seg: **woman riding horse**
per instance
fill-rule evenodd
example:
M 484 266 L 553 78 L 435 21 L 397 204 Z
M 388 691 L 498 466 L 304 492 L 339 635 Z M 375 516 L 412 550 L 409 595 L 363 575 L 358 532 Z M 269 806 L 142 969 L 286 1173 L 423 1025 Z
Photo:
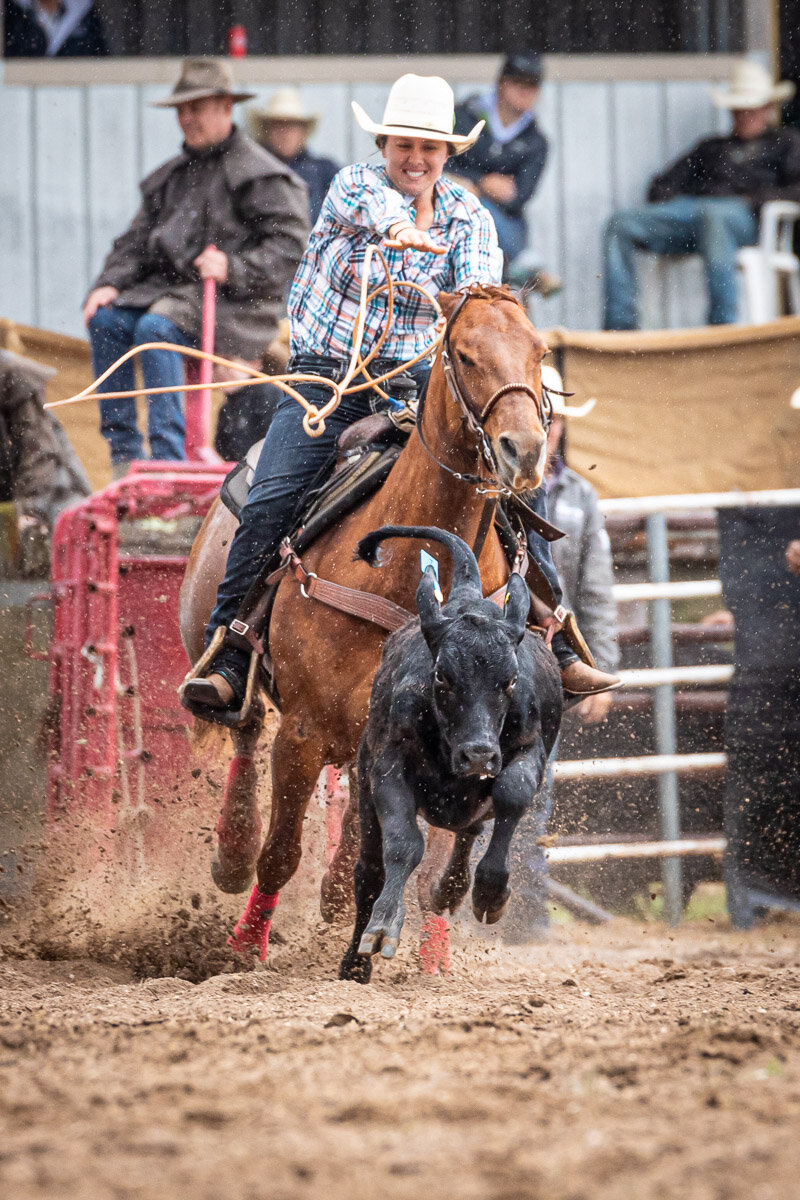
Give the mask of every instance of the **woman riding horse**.
M 502 262 L 494 227 L 486 209 L 467 191 L 441 176 L 449 155 L 462 153 L 475 143 L 484 125 L 480 121 L 465 137 L 453 134 L 454 102 L 451 88 L 442 78 L 405 75 L 392 86 L 381 125 L 375 124 L 354 101 L 353 110 L 360 127 L 374 134 L 384 165 L 355 164 L 340 171 L 332 183 L 293 284 L 289 302 L 292 356 L 288 370 L 342 380 L 351 351 L 352 331 L 359 309 L 362 268 L 367 246 L 390 238 L 397 248 L 386 251 L 393 279 L 416 282 L 434 294 L 501 282 Z M 333 465 L 337 440 L 342 431 L 384 401 L 371 389 L 344 396 L 319 437 L 309 438 L 303 427 L 303 410 L 292 397 L 284 396 L 271 423 L 232 545 L 206 633 L 207 645 L 218 626 L 230 627 L 247 592 L 293 526 L 299 505 L 312 482 Z M 250 652 L 226 641 L 210 665 L 211 674 L 186 683 L 182 697 L 193 709 L 207 708 L 209 719 L 241 707 L 246 687 Z M 425 352 L 436 339 L 419 292 L 403 289 L 395 295 L 394 320 L 379 357 L 370 366 L 379 376 Z M 558 633 L 552 641 L 567 692 L 586 695 L 614 686 L 615 678 L 582 663 Z M 380 294 L 368 304 L 362 344 L 366 351 L 379 339 L 386 316 L 386 297 Z M 531 551 L 558 595 L 557 578 L 547 542 L 533 537 Z M 294 386 L 308 400 L 321 406 L 330 396 L 323 384 L 301 383 Z M 431 369 L 430 357 L 409 368 L 421 395 Z

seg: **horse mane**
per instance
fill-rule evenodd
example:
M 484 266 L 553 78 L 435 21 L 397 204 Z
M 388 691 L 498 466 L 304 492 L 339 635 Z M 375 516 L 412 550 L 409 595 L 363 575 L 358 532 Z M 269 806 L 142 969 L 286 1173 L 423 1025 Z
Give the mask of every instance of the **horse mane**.
M 466 294 L 469 299 L 484 299 L 490 301 L 507 301 L 525 308 L 519 295 L 506 285 L 475 284 L 469 286 L 466 290 Z

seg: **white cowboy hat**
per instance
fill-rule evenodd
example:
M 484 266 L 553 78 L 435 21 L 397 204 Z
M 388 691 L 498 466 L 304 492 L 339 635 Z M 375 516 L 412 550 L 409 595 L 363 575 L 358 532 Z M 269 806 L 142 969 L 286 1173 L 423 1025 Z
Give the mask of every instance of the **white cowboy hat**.
M 253 108 L 248 111 L 248 119 L 252 133 L 259 133 L 262 127 L 274 121 L 290 121 L 307 125 L 310 134 L 316 126 L 320 115 L 306 111 L 300 92 L 295 87 L 286 87 L 278 90 L 271 95 L 264 109 Z
M 725 89 L 712 89 L 711 94 L 713 101 L 717 107 L 733 110 L 745 110 L 759 108 L 765 105 L 778 102 L 783 103 L 792 98 L 795 92 L 795 84 L 789 81 L 774 82 L 771 75 L 758 63 L 744 60 L 735 64 L 730 82 Z
M 564 385 L 560 374 L 553 365 L 546 364 L 541 367 L 542 383 L 549 393 L 551 402 L 553 416 L 564 417 L 584 417 L 595 407 L 596 398 L 591 397 L 581 405 L 575 406 L 567 406 L 564 397 L 557 393 L 564 392 Z
M 478 122 L 467 135 L 454 135 L 455 105 L 453 91 L 448 83 L 441 77 L 406 74 L 396 81 L 389 92 L 381 124 L 374 123 L 356 101 L 350 102 L 358 125 L 367 132 L 377 135 L 423 137 L 431 140 L 448 142 L 454 147 L 456 155 L 462 153 L 475 144 L 484 126 L 484 121 Z

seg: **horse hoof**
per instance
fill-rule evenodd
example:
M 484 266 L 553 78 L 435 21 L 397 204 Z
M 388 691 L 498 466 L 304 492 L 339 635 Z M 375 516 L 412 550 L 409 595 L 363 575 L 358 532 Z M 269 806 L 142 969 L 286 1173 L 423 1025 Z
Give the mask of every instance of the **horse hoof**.
M 226 863 L 218 853 L 211 861 L 211 874 L 216 887 L 225 894 L 239 894 L 248 890 L 252 882 L 256 866 L 256 861 L 246 865 L 237 867 Z
M 386 959 L 392 959 L 395 955 L 398 943 L 398 939 L 392 938 L 384 939 L 380 952 L 382 957 Z

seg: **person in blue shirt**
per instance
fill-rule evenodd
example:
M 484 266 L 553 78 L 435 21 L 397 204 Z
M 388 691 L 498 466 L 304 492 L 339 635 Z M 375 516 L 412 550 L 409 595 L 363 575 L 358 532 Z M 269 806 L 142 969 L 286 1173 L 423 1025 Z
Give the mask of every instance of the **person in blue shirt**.
M 339 168 L 333 160 L 311 153 L 305 145 L 313 133 L 318 119 L 317 115 L 306 111 L 300 93 L 295 88 L 287 87 L 275 92 L 264 109 L 251 109 L 248 116 L 251 135 L 264 148 L 274 155 L 298 175 L 307 184 L 312 227 L 316 222 L 329 187 Z
M 543 73 L 540 57 L 535 53 L 522 52 L 508 55 L 502 65 L 496 85 L 488 92 L 471 96 L 456 107 L 456 130 L 467 129 L 480 119 L 486 123 L 476 143 L 454 164 L 453 173 L 460 181 L 469 185 L 493 217 L 504 256 L 505 275 L 510 275 L 514 264 L 528 244 L 528 232 L 523 209 L 535 192 L 547 160 L 548 142 L 540 129 L 533 111 L 539 96 Z

